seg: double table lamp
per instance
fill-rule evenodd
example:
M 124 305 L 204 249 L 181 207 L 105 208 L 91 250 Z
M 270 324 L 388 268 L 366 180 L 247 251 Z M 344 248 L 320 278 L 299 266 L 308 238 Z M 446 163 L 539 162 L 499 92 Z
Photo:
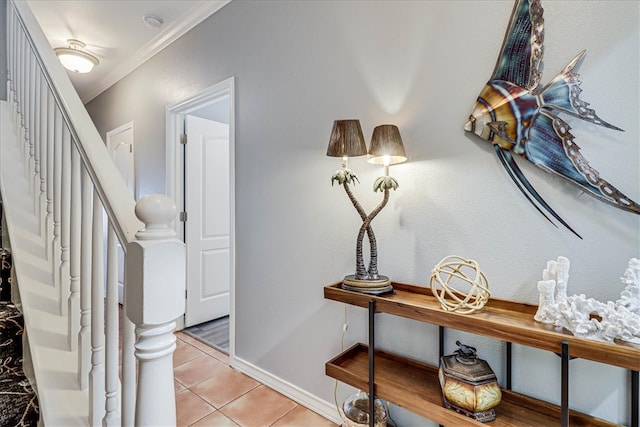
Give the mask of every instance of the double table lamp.
M 407 159 L 399 130 L 395 125 L 386 124 L 375 127 L 373 133 L 369 150 L 367 150 L 359 120 L 335 120 L 327 151 L 327 156 L 342 158 L 342 167 L 331 176 L 332 186 L 336 182 L 343 187 L 351 202 L 361 218 L 362 222 L 357 238 L 356 247 L 356 265 L 355 274 L 346 276 L 343 280 L 342 287 L 348 290 L 377 295 L 392 292 L 393 287 L 389 278 L 378 273 L 377 262 L 377 244 L 371 223 L 386 205 L 389 199 L 389 190 L 398 188 L 399 184 L 395 178 L 389 176 L 389 166 L 407 161 Z M 368 154 L 368 163 L 384 165 L 384 175 L 376 179 L 373 186 L 374 193 L 379 191 L 383 193 L 383 199 L 371 213 L 367 214 L 352 192 L 350 185 L 354 185 L 359 181 L 355 173 L 348 168 L 348 158 Z M 362 246 L 365 232 L 369 240 L 370 254 L 369 267 L 365 269 Z

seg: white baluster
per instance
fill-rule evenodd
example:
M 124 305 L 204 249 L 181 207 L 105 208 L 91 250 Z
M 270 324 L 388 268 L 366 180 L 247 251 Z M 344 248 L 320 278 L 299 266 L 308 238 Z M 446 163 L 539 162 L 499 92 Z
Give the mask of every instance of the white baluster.
M 34 165 L 31 189 L 34 196 L 33 199 L 34 202 L 33 207 L 36 219 L 39 219 L 40 214 L 39 205 L 39 192 L 40 182 L 39 178 L 40 172 L 40 152 L 42 119 L 41 112 L 42 99 L 41 86 L 42 75 L 40 68 L 36 62 L 35 72 L 34 93 L 34 126 L 33 130 L 34 160 Z
M 13 118 L 15 119 L 17 112 L 17 95 L 18 87 L 17 80 L 18 72 L 17 74 L 18 67 L 19 47 L 18 34 L 20 30 L 15 10 L 12 4 L 12 23 L 13 21 L 12 42 L 13 49 L 12 54 L 12 63 L 13 61 L 12 71 L 13 77 L 12 82 L 13 102 L 14 106 L 13 111 Z
M 20 83 L 18 79 L 19 71 L 20 47 L 20 30 L 19 26 L 17 22 L 17 18 L 13 19 L 16 24 L 13 42 L 14 47 L 13 58 L 14 63 L 13 66 L 13 71 L 14 79 L 13 83 L 14 102 L 15 106 L 14 119 L 14 124 L 18 123 L 17 122 L 17 117 L 19 112 L 18 108 L 19 98 L 19 85 Z
M 107 247 L 107 274 L 105 336 L 106 334 L 106 349 L 105 353 L 106 357 L 105 368 L 106 379 L 105 398 L 105 415 L 103 419 L 103 426 L 112 426 L 119 424 L 120 420 L 118 410 L 119 403 L 118 388 L 119 383 L 118 374 L 118 352 L 119 348 L 118 325 L 119 312 L 118 301 L 118 241 L 113 227 L 109 224 L 108 226 Z
M 28 144 L 28 161 L 25 162 L 26 168 L 26 175 L 29 183 L 32 184 L 34 165 L 34 147 L 35 125 L 35 108 L 36 100 L 35 96 L 36 78 L 35 79 L 37 66 L 35 57 L 30 45 L 27 44 L 29 63 L 27 79 L 28 79 L 28 90 L 27 103 L 28 121 L 26 137 Z M 33 190 L 33 185 L 29 185 L 29 190 Z
M 92 249 L 92 203 L 93 187 L 88 172 L 82 167 L 81 174 L 81 188 L 82 192 L 81 203 L 81 244 L 80 263 L 81 267 L 80 274 L 80 331 L 78 337 L 78 379 L 81 389 L 85 390 L 88 386 L 89 373 L 91 366 L 91 332 L 90 328 L 91 322 L 91 271 Z
M 137 341 L 135 345 L 135 354 L 139 363 L 139 369 L 135 421 L 135 426 L 175 425 L 176 421 L 174 384 L 172 358 L 175 347 L 175 319 L 184 313 L 185 267 L 185 255 L 184 244 L 175 238 L 175 232 L 168 225 L 175 219 L 176 207 L 167 196 L 152 195 L 142 198 L 136 205 L 136 214 L 141 221 L 145 223 L 145 228 L 136 234 L 137 240 L 128 244 L 127 249 L 126 266 L 127 284 L 125 288 L 127 303 L 127 315 L 136 326 Z
M 11 5 L 13 30 L 12 33 L 12 55 L 11 59 L 12 63 L 11 71 L 13 76 L 12 81 L 12 118 L 14 123 L 18 122 L 17 121 L 17 101 L 17 94 L 18 88 L 17 77 L 19 50 L 19 43 L 18 38 L 19 26 L 17 22 L 17 17 L 13 5 Z
M 21 101 L 22 88 L 23 80 L 18 77 L 22 71 L 22 33 L 21 28 L 16 35 L 16 91 L 15 89 L 16 97 L 16 111 L 15 120 L 16 130 L 19 130 L 21 125 Z M 18 138 L 19 143 L 22 141 Z
M 24 143 L 25 139 L 24 137 L 25 133 L 26 121 L 26 109 L 27 105 L 26 98 L 26 78 L 20 78 L 21 86 L 20 96 L 19 101 L 20 99 L 20 136 L 20 142 L 21 146 L 23 155 L 24 157 Z M 20 76 L 24 76 L 27 71 L 26 39 L 24 33 L 21 32 L 21 47 Z
M 12 5 L 8 5 L 7 10 L 7 51 L 8 71 L 7 90 L 8 104 L 12 114 L 15 100 L 14 92 L 15 80 L 14 64 L 15 62 L 14 56 L 15 52 L 15 16 Z
M 70 280 L 69 263 L 70 251 L 69 247 L 70 233 L 70 198 L 71 176 L 71 162 L 70 151 L 72 142 L 69 128 L 65 125 L 63 129 L 63 135 L 61 151 L 61 174 L 60 219 L 60 237 L 61 247 L 60 256 L 59 279 L 60 286 L 59 290 L 60 300 L 60 310 L 66 309 L 70 290 Z
M 13 20 L 12 10 L 10 6 L 6 8 L 6 41 L 7 49 L 6 53 L 7 61 L 7 99 L 9 106 L 11 103 L 11 87 L 13 76 L 11 72 L 12 60 L 11 62 L 12 55 L 12 51 L 13 23 L 12 18 Z
M 104 280 L 103 235 L 103 210 L 99 196 L 94 187 L 93 202 L 91 278 L 91 370 L 89 374 L 89 398 L 90 402 L 89 413 L 89 423 L 93 426 L 99 425 L 104 415 L 105 368 L 104 363 Z
M 55 137 L 53 141 L 53 233 L 52 256 L 52 263 L 54 282 L 54 286 L 59 290 L 60 282 L 59 270 L 61 255 L 60 227 L 61 223 L 61 189 L 62 173 L 61 169 L 62 153 L 63 130 L 66 126 L 63 121 L 62 114 L 56 105 L 55 112 Z
M 122 361 L 122 425 L 126 427 L 134 427 L 136 398 L 136 363 L 134 351 L 135 337 L 135 326 L 126 315 L 122 318 L 123 326 Z M 127 300 L 125 295 L 124 302 L 124 311 L 127 312 Z M 124 285 L 126 290 L 127 283 L 126 278 Z
M 26 35 L 21 31 L 21 73 L 22 78 L 20 103 L 21 107 L 21 137 L 22 147 L 24 147 L 25 133 L 26 124 L 27 105 L 27 101 L 26 97 L 27 91 L 27 79 L 24 77 L 28 71 L 28 65 L 27 44 Z
M 24 107 L 23 136 L 24 140 L 23 144 L 24 154 L 25 177 L 29 178 L 31 161 L 31 145 L 30 141 L 31 133 L 31 112 L 33 104 L 31 101 L 31 87 L 32 65 L 33 60 L 28 42 L 25 39 L 25 74 L 22 76 L 25 81 L 23 103 Z
M 46 204 L 45 239 L 47 258 L 50 263 L 55 259 L 53 249 L 53 238 L 54 234 L 53 229 L 53 217 L 54 173 L 54 151 L 56 122 L 57 122 L 55 102 L 52 92 L 47 91 L 47 115 L 49 118 L 47 125 L 46 169 Z
M 68 300 L 68 330 L 69 346 L 70 350 L 75 351 L 78 346 L 78 336 L 80 328 L 80 282 L 81 260 L 81 194 L 82 190 L 81 185 L 81 163 L 80 156 L 76 148 L 77 147 L 71 146 L 71 166 L 70 229 L 70 294 Z
M 19 78 L 18 83 L 19 83 L 18 102 L 18 116 L 17 129 L 19 130 L 18 139 L 21 149 L 23 149 L 24 141 L 24 96 L 25 78 Z M 21 30 L 19 36 L 19 55 L 18 72 L 17 76 L 24 76 L 25 70 L 25 62 L 26 58 L 25 53 L 25 37 Z
M 12 30 L 11 32 L 12 36 L 12 40 L 11 40 L 13 48 L 12 51 L 12 60 L 13 64 L 12 69 L 12 76 L 13 74 L 12 84 L 14 95 L 14 102 L 15 100 L 15 93 L 17 90 L 17 68 L 18 46 L 18 39 L 17 35 L 20 30 L 20 27 L 18 22 L 16 13 L 15 8 L 11 4 Z
M 37 196 L 38 212 L 38 218 L 41 225 L 40 232 L 40 236 L 44 238 L 46 235 L 46 187 L 47 165 L 47 147 L 48 143 L 47 139 L 49 122 L 52 120 L 48 114 L 48 106 L 50 94 L 46 80 L 43 75 L 40 81 L 41 85 L 40 114 L 41 119 L 40 134 L 40 144 L 39 149 L 40 169 L 39 178 L 40 180 L 38 198 Z
M 17 92 L 18 90 L 17 73 L 18 66 L 17 66 L 19 51 L 18 37 L 17 34 L 18 28 L 16 24 L 15 12 L 12 16 L 12 21 L 14 25 L 12 33 L 12 39 L 11 46 L 12 44 L 11 61 L 11 67 L 12 79 L 11 83 L 12 88 L 11 95 L 11 117 L 13 124 L 17 123 L 18 107 L 17 108 L 18 99 Z
M 27 43 L 26 35 L 22 32 L 22 71 L 21 78 L 22 82 L 21 105 L 21 133 L 22 131 L 21 138 L 22 146 L 24 149 L 24 143 L 26 139 L 26 135 L 28 104 L 27 98 L 28 86 L 28 79 L 25 78 L 28 72 L 28 68 L 29 60 L 27 49 L 28 41 Z

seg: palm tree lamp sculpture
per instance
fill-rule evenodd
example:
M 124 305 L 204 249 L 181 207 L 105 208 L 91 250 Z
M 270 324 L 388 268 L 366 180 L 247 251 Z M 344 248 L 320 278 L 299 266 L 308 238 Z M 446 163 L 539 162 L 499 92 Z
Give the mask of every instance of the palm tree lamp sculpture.
M 336 120 L 334 124 L 327 152 L 327 156 L 342 157 L 342 168 L 334 173 L 331 180 L 333 185 L 336 181 L 343 187 L 351 202 L 363 221 L 358 234 L 356 246 L 356 269 L 355 274 L 346 276 L 343 281 L 342 287 L 346 289 L 371 294 L 381 294 L 393 291 L 390 279 L 386 276 L 380 275 L 377 268 L 377 244 L 371 223 L 386 205 L 389 198 L 389 190 L 398 188 L 398 181 L 388 175 L 389 165 L 401 163 L 407 160 L 402 141 L 398 128 L 393 125 L 382 125 L 375 128 L 373 133 L 368 162 L 385 165 L 385 175 L 376 180 L 373 188 L 375 192 L 380 191 L 384 193 L 382 202 L 368 215 L 354 196 L 349 185 L 359 182 L 355 173 L 348 168 L 348 157 L 360 156 L 366 153 L 366 148 L 359 120 Z M 366 232 L 369 240 L 370 254 L 369 268 L 365 269 L 363 253 L 363 240 Z

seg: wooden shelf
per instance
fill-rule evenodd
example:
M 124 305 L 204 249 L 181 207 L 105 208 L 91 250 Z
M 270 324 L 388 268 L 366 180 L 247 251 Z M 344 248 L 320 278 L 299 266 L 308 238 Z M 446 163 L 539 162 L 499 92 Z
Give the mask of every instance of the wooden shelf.
M 444 425 L 457 426 L 508 426 L 512 427 L 531 426 L 559 426 L 561 410 L 558 406 L 522 395 L 513 391 L 503 390 L 502 402 L 496 409 L 497 419 L 488 423 L 481 423 L 443 407 L 441 391 L 437 376 L 437 368 L 427 364 L 382 351 L 375 350 L 375 387 L 377 396 Z M 368 347 L 363 344 L 357 344 L 326 363 L 326 374 L 342 382 L 363 390 L 368 390 Z M 612 423 L 570 410 L 570 426 L 618 426 Z
M 465 315 L 442 310 L 439 302 L 432 294 L 430 288 L 393 282 L 395 293 L 381 296 L 376 296 L 344 290 L 338 283 L 324 287 L 324 298 L 366 308 L 370 300 L 375 301 L 376 312 L 386 313 L 489 337 L 557 353 L 561 353 L 561 342 L 566 341 L 569 345 L 570 356 L 595 361 L 636 371 L 640 371 L 640 347 L 629 343 L 609 343 L 576 337 L 564 330 L 539 323 L 533 319 L 537 306 L 492 298 L 480 311 L 470 315 Z

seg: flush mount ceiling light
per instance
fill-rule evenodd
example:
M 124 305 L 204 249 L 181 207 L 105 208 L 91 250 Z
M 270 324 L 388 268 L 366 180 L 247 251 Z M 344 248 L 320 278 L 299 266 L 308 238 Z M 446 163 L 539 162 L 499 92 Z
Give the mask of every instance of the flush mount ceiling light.
M 68 46 L 54 49 L 55 52 L 63 66 L 69 70 L 78 73 L 89 73 L 100 61 L 94 56 L 82 50 L 86 45 L 81 41 L 73 39 L 67 40 Z
M 149 26 L 153 28 L 159 28 L 163 25 L 164 21 L 159 17 L 155 15 L 149 14 L 143 16 L 143 21 Z

